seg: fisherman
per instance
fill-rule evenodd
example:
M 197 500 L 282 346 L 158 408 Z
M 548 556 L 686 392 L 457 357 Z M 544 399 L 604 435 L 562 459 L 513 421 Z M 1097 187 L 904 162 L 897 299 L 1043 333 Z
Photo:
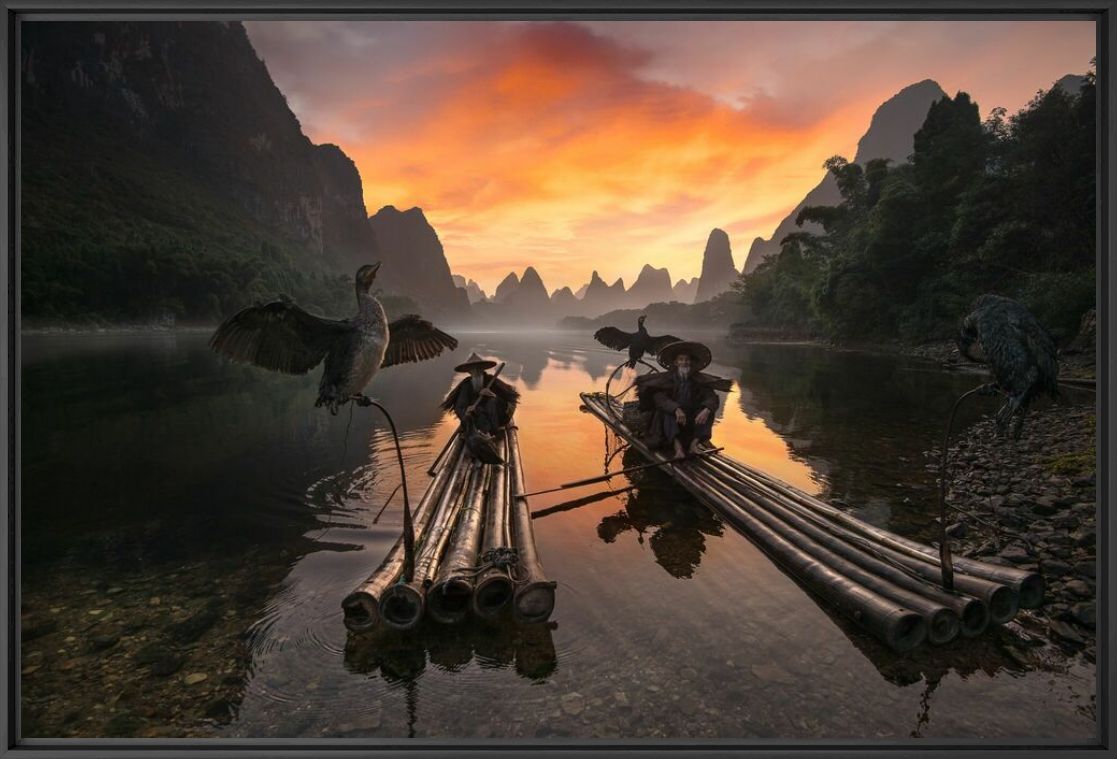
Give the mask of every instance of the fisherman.
M 496 366 L 496 362 L 484 359 L 474 351 L 465 362 L 455 367 L 455 371 L 470 374 L 454 387 L 442 402 L 441 407 L 444 411 L 453 411 L 461 423 L 467 447 L 476 457 L 486 463 L 503 463 L 491 439 L 510 424 L 520 395 L 514 387 L 485 371 Z
M 645 436 L 645 442 L 650 448 L 670 447 L 678 460 L 697 453 L 709 445 L 712 434 L 713 418 L 720 402 L 715 390 L 728 391 L 731 387 L 730 380 L 702 373 L 712 360 L 712 354 L 704 344 L 690 341 L 677 341 L 664 347 L 658 354 L 658 362 L 669 371 L 644 374 L 637 379 L 637 392 L 641 410 L 652 412 Z

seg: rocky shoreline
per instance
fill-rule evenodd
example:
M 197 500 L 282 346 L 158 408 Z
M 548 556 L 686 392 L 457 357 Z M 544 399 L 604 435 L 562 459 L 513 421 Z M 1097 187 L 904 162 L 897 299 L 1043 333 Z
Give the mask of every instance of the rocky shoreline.
M 1097 502 L 1095 465 L 1096 415 L 1095 408 L 1054 405 L 1028 415 L 1021 440 L 996 437 L 993 419 L 982 419 L 960 435 L 951 447 L 948 492 L 948 533 L 953 536 L 955 553 L 990 562 L 1041 571 L 1046 581 L 1046 603 L 1039 609 L 1021 612 L 1020 621 L 1069 655 L 1080 654 L 1093 663 L 1096 651 L 1096 522 Z M 938 468 L 938 450 L 926 451 L 927 466 Z M 1024 664 L 1033 654 L 1016 651 Z

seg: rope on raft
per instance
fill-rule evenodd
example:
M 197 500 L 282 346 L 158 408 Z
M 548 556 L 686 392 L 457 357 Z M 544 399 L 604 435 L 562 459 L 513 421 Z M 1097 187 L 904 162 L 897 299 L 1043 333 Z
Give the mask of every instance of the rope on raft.
M 476 566 L 464 569 L 458 575 L 468 577 L 476 577 L 492 568 L 506 570 L 513 582 L 519 582 L 515 570 L 519 563 L 519 549 L 515 547 L 492 547 L 481 555 L 481 563 Z M 449 587 L 445 583 L 442 587 L 444 593 Z

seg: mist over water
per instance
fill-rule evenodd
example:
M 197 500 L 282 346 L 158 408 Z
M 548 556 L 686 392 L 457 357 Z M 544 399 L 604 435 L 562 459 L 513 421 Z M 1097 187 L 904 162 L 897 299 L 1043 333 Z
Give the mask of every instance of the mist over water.
M 197 563 L 218 588 L 243 557 L 269 557 L 249 570 L 259 577 L 258 594 L 240 597 L 237 613 L 245 615 L 243 685 L 233 718 L 215 729 L 223 736 L 297 737 L 866 738 L 952 737 L 1088 739 L 1094 733 L 1094 666 L 1074 657 L 1028 669 L 1004 654 L 998 631 L 903 657 L 890 653 L 805 591 L 747 540 L 659 472 L 645 471 L 592 487 L 531 498 L 537 544 L 546 573 L 559 584 L 550 626 L 469 623 L 454 629 L 427 624 L 412 634 L 347 635 L 339 601 L 375 568 L 402 529 L 398 495 L 377 524 L 372 519 L 400 480 L 389 432 L 372 409 L 344 409 L 335 417 L 313 406 L 318 374 L 292 378 L 225 362 L 207 350 L 205 334 L 138 336 L 27 336 L 22 342 L 22 593 L 28 605 L 77 575 L 131 582 L 154 597 L 166 567 Z M 812 493 L 839 498 L 861 519 L 926 541 L 934 525 L 936 476 L 922 452 L 938 444 L 951 402 L 980 380 L 916 360 L 795 345 L 714 346 L 715 362 L 708 371 L 737 381 L 718 409 L 713 441 L 730 454 Z M 452 367 L 472 350 L 507 363 L 502 376 L 524 394 L 517 414 L 527 488 L 538 490 L 643 462 L 616 451 L 616 442 L 595 418 L 579 411 L 579 391 L 601 390 L 621 357 L 580 334 L 462 333 L 459 350 L 424 364 L 396 366 L 379 375 L 367 391 L 391 410 L 400 432 L 412 503 L 430 480 L 425 471 L 456 426 L 436 406 L 457 379 Z M 74 688 L 57 708 L 81 707 L 82 691 Z M 622 374 L 613 389 L 627 387 L 632 375 Z

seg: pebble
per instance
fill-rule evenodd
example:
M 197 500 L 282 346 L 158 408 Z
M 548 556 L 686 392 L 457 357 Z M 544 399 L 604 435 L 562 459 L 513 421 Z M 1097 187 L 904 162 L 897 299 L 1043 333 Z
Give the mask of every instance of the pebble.
M 1093 593 L 1088 584 L 1082 580 L 1076 579 L 1066 583 L 1066 589 L 1075 595 L 1081 597 L 1092 597 Z
M 183 678 L 183 682 L 187 685 L 192 685 L 200 683 L 208 679 L 208 675 L 205 673 L 190 673 Z
M 1092 560 L 1076 563 L 1074 566 L 1074 573 L 1082 577 L 1095 578 L 1096 574 L 1096 562 Z
M 1068 625 L 1057 620 L 1054 620 L 1049 623 L 1049 627 L 1052 633 L 1060 638 L 1077 643 L 1085 643 L 1084 639 L 1081 635 Z
M 766 682 L 774 682 L 782 684 L 793 684 L 795 681 L 791 674 L 778 665 L 773 663 L 766 663 L 751 666 L 751 673 L 759 679 Z
M 585 707 L 585 701 L 583 696 L 577 692 L 571 692 L 563 695 L 560 700 L 563 711 L 570 716 L 576 716 L 582 713 Z
M 1093 628 L 1096 624 L 1096 607 L 1094 602 L 1080 602 L 1071 607 L 1070 614 L 1075 621 L 1084 626 Z

